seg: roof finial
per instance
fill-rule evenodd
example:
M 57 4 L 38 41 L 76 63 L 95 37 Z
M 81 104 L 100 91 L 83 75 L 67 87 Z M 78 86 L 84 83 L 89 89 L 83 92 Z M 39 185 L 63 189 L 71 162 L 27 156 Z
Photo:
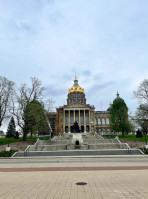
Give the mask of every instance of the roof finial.
M 117 97 L 119 97 L 119 94 L 117 89 Z
M 74 86 L 79 86 L 77 77 L 75 75 Z

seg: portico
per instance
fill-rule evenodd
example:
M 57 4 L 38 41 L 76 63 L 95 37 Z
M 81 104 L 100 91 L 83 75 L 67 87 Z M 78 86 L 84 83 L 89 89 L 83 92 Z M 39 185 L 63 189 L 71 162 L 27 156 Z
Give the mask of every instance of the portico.
M 95 125 L 94 124 L 94 116 L 91 120 L 91 112 L 90 108 L 68 108 L 68 107 L 63 109 L 63 132 L 66 133 L 71 133 L 72 131 L 72 127 L 74 124 L 74 122 L 77 122 L 79 126 L 79 128 L 82 133 L 91 132 L 91 126 Z

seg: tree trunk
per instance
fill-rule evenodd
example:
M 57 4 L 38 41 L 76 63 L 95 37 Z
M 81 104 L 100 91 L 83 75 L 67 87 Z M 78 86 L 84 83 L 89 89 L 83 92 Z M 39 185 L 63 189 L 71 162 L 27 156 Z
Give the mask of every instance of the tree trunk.
M 32 138 L 33 133 L 31 132 L 30 138 L 31 137 Z
M 122 137 L 125 137 L 125 134 L 123 130 L 122 133 Z
M 21 140 L 26 141 L 27 137 L 27 130 L 25 128 L 23 131 L 23 139 Z

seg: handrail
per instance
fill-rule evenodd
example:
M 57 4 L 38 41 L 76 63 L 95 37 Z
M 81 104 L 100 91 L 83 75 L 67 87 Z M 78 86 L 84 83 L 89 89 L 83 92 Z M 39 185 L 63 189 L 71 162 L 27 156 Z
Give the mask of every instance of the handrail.
M 30 146 L 31 145 L 29 145 L 24 152 L 24 156 L 27 156 L 29 152 Z
M 121 142 L 118 137 L 117 135 L 115 138 L 120 144 Z
M 35 151 L 36 151 L 39 144 L 39 138 L 38 138 L 35 144 Z
M 127 150 L 129 154 L 131 154 L 131 150 L 130 146 L 126 143 L 124 144 L 127 146 Z

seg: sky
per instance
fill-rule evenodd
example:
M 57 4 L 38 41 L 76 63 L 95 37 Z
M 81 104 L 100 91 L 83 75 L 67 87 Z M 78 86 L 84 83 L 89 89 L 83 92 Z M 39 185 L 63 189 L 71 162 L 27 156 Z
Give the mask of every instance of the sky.
M 148 77 L 148 1 L 146 0 L 66 0 L 0 0 L 0 76 L 4 76 L 10 80 L 14 81 L 18 87 L 22 83 L 27 83 L 29 86 L 30 77 L 37 77 L 47 89 L 45 93 L 46 97 L 55 101 L 54 108 L 66 104 L 68 89 L 73 85 L 73 81 L 76 75 L 79 81 L 79 85 L 84 88 L 88 104 L 94 105 L 97 111 L 102 110 L 106 110 L 111 102 L 115 99 L 117 91 L 118 90 L 120 97 L 124 99 L 128 107 L 130 112 L 134 113 L 138 105 L 137 100 L 133 98 L 133 92 L 144 79 Z

